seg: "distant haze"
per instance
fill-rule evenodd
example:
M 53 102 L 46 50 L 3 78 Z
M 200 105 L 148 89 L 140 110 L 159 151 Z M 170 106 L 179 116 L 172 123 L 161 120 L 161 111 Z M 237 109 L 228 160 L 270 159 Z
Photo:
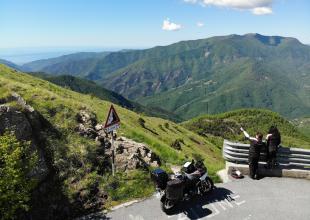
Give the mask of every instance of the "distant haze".
M 118 48 L 96 47 L 83 47 L 69 48 L 63 47 L 55 48 L 57 47 L 51 48 L 43 48 L 37 47 L 39 48 L 13 48 L 1 49 L 0 54 L 0 59 L 4 59 L 20 65 L 29 62 L 42 59 L 47 59 L 56 57 L 73 53 L 80 52 L 94 52 L 113 51 L 117 51 L 122 49 L 124 48 Z

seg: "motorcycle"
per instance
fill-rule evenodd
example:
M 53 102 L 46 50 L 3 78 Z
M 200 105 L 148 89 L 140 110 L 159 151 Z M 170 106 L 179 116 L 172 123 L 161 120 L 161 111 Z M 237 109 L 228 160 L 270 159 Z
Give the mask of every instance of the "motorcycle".
M 151 177 L 155 184 L 157 191 L 162 195 L 160 201 L 162 210 L 167 213 L 173 211 L 177 204 L 185 200 L 187 200 L 196 195 L 203 196 L 210 192 L 214 188 L 214 184 L 212 180 L 208 175 L 207 169 L 202 162 L 198 162 L 195 164 L 193 160 L 192 162 L 186 162 L 181 169 L 181 173 L 174 175 L 170 176 L 163 170 L 159 168 L 154 170 L 151 174 Z

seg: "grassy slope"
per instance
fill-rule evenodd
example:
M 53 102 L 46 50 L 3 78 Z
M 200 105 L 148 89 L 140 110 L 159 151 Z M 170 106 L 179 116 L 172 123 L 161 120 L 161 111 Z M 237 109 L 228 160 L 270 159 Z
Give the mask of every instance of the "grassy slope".
M 150 116 L 158 117 L 170 120 L 175 122 L 179 122 L 183 120 L 177 115 L 162 109 L 158 108 L 149 108 L 142 105 L 136 102 L 127 99 L 121 95 L 112 91 L 106 89 L 98 85 L 94 82 L 89 80 L 76 77 L 69 75 L 52 76 L 48 74 L 36 72 L 30 74 L 48 81 L 65 88 L 70 89 L 79 93 L 95 96 L 101 99 L 112 102 L 123 107 L 138 113 L 143 114 Z
M 241 126 L 245 128 L 250 135 L 254 136 L 256 131 L 260 131 L 266 134 L 268 130 L 271 125 L 277 125 L 282 135 L 282 145 L 285 146 L 291 147 L 310 148 L 310 138 L 301 133 L 301 132 L 288 121 L 282 117 L 278 114 L 267 110 L 253 109 L 243 109 L 216 115 L 207 115 L 196 118 L 183 123 L 183 126 L 197 133 L 207 137 L 211 140 L 213 138 L 214 143 L 222 143 L 223 138 L 235 140 L 244 141 L 243 135 L 240 131 Z
M 60 87 L 48 82 L 0 65 L 0 98 L 6 97 L 13 91 L 18 93 L 31 105 L 36 109 L 58 129 L 63 133 L 66 138 L 63 142 L 68 157 L 81 158 L 95 147 L 95 143 L 88 139 L 79 136 L 73 131 L 76 125 L 75 116 L 78 113 L 79 109 L 86 108 L 96 113 L 99 121 L 104 121 L 111 103 L 88 95 L 83 95 Z M 205 139 L 181 126 L 169 121 L 157 118 L 149 117 L 142 117 L 146 122 L 146 127 L 160 134 L 156 135 L 140 126 L 138 122 L 140 115 L 126 109 L 116 106 L 118 112 L 121 120 L 121 127 L 119 130 L 119 134 L 145 143 L 159 155 L 165 162 L 173 164 L 180 164 L 184 162 L 186 156 L 192 157 L 192 153 L 199 154 L 203 157 L 212 175 L 214 175 L 215 171 L 221 169 L 224 165 L 220 149 L 216 147 Z M 150 185 L 144 189 L 139 188 L 140 181 L 134 179 L 117 192 L 123 195 L 114 197 L 115 200 L 125 200 L 131 197 L 137 197 L 150 193 Z M 182 138 L 186 144 L 182 146 L 182 151 L 176 151 L 169 146 L 176 138 Z M 62 152 L 59 146 L 54 146 L 55 155 L 62 159 Z M 87 184 L 88 177 L 87 176 L 78 184 Z M 128 194 L 128 186 L 133 192 Z M 74 190 L 70 185 L 68 181 L 70 190 Z M 121 178 L 125 174 L 119 174 Z M 51 114 L 51 112 L 56 112 L 56 114 Z

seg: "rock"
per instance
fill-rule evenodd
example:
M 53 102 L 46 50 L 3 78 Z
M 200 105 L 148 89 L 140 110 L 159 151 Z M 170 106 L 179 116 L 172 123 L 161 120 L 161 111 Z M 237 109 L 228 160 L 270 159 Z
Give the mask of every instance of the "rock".
M 122 154 L 124 151 L 124 146 L 121 144 L 119 144 L 116 148 L 115 150 L 116 154 Z
M 115 140 L 119 141 L 123 141 L 127 138 L 121 137 L 119 137 Z
M 161 165 L 157 162 L 159 161 L 154 161 L 149 164 L 154 167 L 159 167 Z
M 79 133 L 80 135 L 85 137 L 96 138 L 97 134 L 97 133 L 94 128 L 90 127 L 87 126 L 87 125 L 80 123 L 75 129 L 75 131 Z
M 97 123 L 97 121 L 96 114 L 88 111 L 86 110 L 81 110 L 76 116 L 77 122 L 79 123 L 75 129 L 75 131 L 79 133 L 82 136 L 91 138 L 96 140 L 97 141 L 101 142 L 101 145 L 104 145 L 104 140 L 106 136 L 106 134 L 103 128 L 103 125 Z
M 10 131 L 13 132 L 18 140 L 30 140 L 31 138 L 32 132 L 32 128 L 27 118 L 23 113 L 16 109 L 15 108 L 4 105 L 0 105 L 0 134 L 2 134 L 6 131 Z
M 146 146 L 145 145 L 126 138 L 124 137 L 120 137 L 114 142 L 115 146 L 115 150 L 116 152 L 115 157 L 116 169 L 122 172 L 124 171 L 142 168 L 143 169 L 148 167 L 149 166 L 153 166 L 158 167 L 160 164 L 160 160 L 158 156 L 154 153 Z M 111 155 L 111 150 L 107 153 Z
M 146 156 L 147 158 L 147 156 L 150 151 L 147 147 L 143 146 L 143 147 L 139 149 L 140 151 L 141 156 L 145 158 Z
M 27 104 L 25 100 L 18 94 L 14 92 L 11 95 L 12 99 L 14 99 L 17 103 L 18 104 L 23 108 L 29 112 L 34 112 L 34 108 Z
M 77 115 L 76 117 L 78 122 L 79 122 L 87 126 L 88 127 L 94 127 L 97 123 L 96 115 L 94 113 L 86 111 L 87 110 L 81 110 Z
M 101 124 L 97 124 L 95 127 L 95 129 L 98 133 L 98 131 L 103 130 L 104 126 Z
M 103 130 L 99 130 L 98 132 L 97 130 L 97 135 L 101 138 L 106 139 L 107 137 L 107 135 L 105 131 Z

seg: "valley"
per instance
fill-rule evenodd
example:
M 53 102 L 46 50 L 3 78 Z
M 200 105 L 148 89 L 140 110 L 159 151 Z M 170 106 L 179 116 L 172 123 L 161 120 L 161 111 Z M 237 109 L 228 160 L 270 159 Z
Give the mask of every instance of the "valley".
M 184 119 L 188 119 L 204 114 L 209 114 L 221 113 L 240 108 L 266 108 L 277 112 L 291 119 L 306 116 L 310 113 L 310 82 L 309 73 L 310 47 L 301 43 L 296 39 L 278 36 L 265 36 L 258 34 L 247 34 L 243 35 L 229 35 L 189 41 L 184 41 L 166 46 L 156 47 L 150 49 L 95 53 L 78 53 L 56 58 L 31 62 L 20 67 L 24 71 L 43 72 L 53 75 L 62 75 L 67 74 L 93 80 L 99 85 L 118 93 L 129 99 L 154 108 L 160 107 L 169 112 L 174 112 Z

